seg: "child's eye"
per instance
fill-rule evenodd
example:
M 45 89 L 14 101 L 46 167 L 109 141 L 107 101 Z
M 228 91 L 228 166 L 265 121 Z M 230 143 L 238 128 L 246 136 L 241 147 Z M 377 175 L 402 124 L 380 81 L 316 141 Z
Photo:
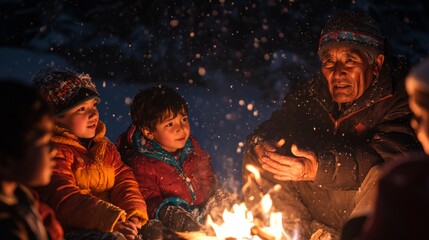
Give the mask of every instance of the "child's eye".
M 183 123 L 184 122 L 187 122 L 188 121 L 188 117 L 186 117 L 182 118 Z
M 165 126 L 168 127 L 174 126 L 173 125 L 173 123 L 169 123 Z
M 83 107 L 80 108 L 76 111 L 80 112 L 85 111 L 85 108 Z

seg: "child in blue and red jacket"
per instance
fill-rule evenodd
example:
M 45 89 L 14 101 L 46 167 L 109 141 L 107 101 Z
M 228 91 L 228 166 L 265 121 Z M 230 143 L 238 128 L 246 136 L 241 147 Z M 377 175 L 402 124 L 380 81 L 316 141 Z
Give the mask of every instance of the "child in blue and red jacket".
M 164 86 L 145 89 L 136 95 L 131 106 L 132 125 L 118 139 L 117 146 L 124 162 L 132 168 L 138 182 L 140 190 L 146 201 L 149 217 L 158 219 L 167 227 L 175 231 L 191 231 L 200 230 L 202 222 L 210 211 L 216 210 L 221 211 L 232 204 L 233 200 L 228 194 L 216 189 L 216 176 L 211 163 L 211 159 L 208 153 L 204 151 L 190 132 L 190 126 L 188 118 L 188 105 L 184 98 L 171 88 Z

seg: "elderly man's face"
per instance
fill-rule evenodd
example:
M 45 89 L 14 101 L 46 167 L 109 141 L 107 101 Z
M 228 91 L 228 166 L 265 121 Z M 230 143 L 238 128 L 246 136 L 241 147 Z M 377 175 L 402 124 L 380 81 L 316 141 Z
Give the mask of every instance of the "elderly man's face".
M 381 54 L 376 57 L 374 63 L 370 63 L 368 59 L 363 52 L 352 48 L 339 46 L 341 47 L 331 47 L 322 54 L 322 71 L 327 81 L 330 92 L 334 100 L 339 103 L 350 103 L 361 97 L 371 84 L 374 77 L 379 74 L 382 65 L 384 60 L 384 55 Z

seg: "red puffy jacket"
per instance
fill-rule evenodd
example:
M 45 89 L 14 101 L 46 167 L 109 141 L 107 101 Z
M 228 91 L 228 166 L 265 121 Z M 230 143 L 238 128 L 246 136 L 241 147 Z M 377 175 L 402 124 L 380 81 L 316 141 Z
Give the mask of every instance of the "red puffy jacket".
M 185 207 L 201 207 L 215 191 L 216 183 L 216 177 L 211 162 L 209 154 L 202 149 L 195 139 L 191 135 L 189 145 L 192 150 L 186 151 L 182 151 L 182 154 L 188 154 L 184 159 L 183 163 L 178 165 L 170 162 L 149 157 L 142 152 L 149 152 L 153 147 L 150 141 L 143 141 L 145 144 L 140 144 L 143 137 L 136 139 L 136 134 L 140 137 L 140 132 L 133 124 L 128 130 L 120 136 L 117 142 L 117 146 L 124 162 L 132 168 L 138 183 L 141 192 L 146 201 L 148 209 L 148 213 L 151 218 L 155 218 L 157 213 L 161 207 L 168 204 L 179 205 L 185 205 Z M 135 141 L 139 142 L 137 145 Z

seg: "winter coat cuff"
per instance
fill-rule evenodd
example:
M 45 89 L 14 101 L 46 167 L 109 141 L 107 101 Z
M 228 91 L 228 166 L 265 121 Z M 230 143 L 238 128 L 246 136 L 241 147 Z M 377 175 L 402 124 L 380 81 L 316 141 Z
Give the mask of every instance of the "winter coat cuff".
M 148 220 L 148 214 L 146 212 L 138 210 L 133 210 L 133 211 L 127 214 L 127 219 L 131 219 L 129 218 L 134 217 L 140 218 L 139 219 L 141 223 L 141 226 L 145 225 Z
M 110 209 L 102 208 L 97 208 L 96 212 L 94 213 L 92 218 L 94 222 L 98 222 L 98 227 L 96 228 L 102 231 L 112 232 L 114 227 L 118 221 L 125 221 L 126 219 L 126 212 L 123 210 L 112 205 L 111 205 Z

